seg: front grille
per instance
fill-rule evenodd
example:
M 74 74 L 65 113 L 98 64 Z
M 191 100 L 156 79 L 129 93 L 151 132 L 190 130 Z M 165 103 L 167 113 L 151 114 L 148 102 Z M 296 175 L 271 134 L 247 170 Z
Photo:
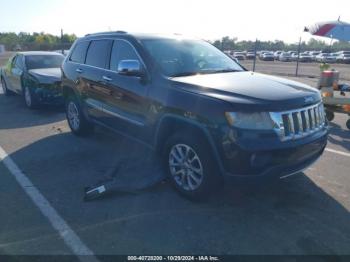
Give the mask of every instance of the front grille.
M 40 87 L 45 89 L 61 91 L 61 82 L 59 81 L 56 82 L 48 84 L 40 84 Z
M 318 104 L 300 109 L 282 112 L 271 112 L 270 115 L 274 122 L 275 126 L 275 130 L 279 136 L 283 141 L 288 140 L 298 139 L 309 135 L 316 132 L 322 128 L 325 124 L 325 113 L 324 108 L 322 103 L 318 103 Z

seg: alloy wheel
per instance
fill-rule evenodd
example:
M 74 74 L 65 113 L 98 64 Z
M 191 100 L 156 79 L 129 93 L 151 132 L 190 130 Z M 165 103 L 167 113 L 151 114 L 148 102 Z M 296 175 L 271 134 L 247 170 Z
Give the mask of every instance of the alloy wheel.
M 183 144 L 174 145 L 170 151 L 169 158 L 169 164 L 170 172 L 178 186 L 182 188 L 187 191 L 193 191 L 199 188 L 203 181 L 203 169 L 202 164 L 198 155 L 193 148 L 187 145 Z
M 77 107 L 74 102 L 70 101 L 67 108 L 67 117 L 70 125 L 73 130 L 78 130 L 80 126 L 79 112 Z

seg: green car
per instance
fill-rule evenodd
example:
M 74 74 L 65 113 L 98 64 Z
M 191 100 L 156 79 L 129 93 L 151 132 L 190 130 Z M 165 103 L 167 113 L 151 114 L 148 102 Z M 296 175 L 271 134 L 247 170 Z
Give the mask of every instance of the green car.
M 64 101 L 61 90 L 61 71 L 60 67 L 64 59 L 64 56 L 60 54 L 51 52 L 19 52 L 10 58 L 5 67 L 1 69 L 0 74 L 1 82 L 3 89 L 5 95 L 18 94 L 23 95 L 25 104 L 29 108 L 36 108 L 40 105 L 44 104 L 63 105 Z

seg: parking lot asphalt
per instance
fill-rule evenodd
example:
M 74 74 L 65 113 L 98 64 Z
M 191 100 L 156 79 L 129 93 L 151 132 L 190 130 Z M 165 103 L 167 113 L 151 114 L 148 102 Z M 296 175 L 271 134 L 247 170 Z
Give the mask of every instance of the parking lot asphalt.
M 83 188 L 102 179 L 123 159 L 144 160 L 143 170 L 154 170 L 153 153 L 138 144 L 100 128 L 88 138 L 78 138 L 72 135 L 67 126 L 63 110 L 58 108 L 47 108 L 32 111 L 25 108 L 20 96 L 6 97 L 0 93 L 0 146 L 18 166 L 23 173 L 89 249 L 96 255 L 107 254 L 146 254 L 151 255 L 170 254 L 174 255 L 207 254 L 215 255 L 230 254 L 350 255 L 350 131 L 344 126 L 348 116 L 337 114 L 331 126 L 328 148 L 319 161 L 302 174 L 290 177 L 271 185 L 248 188 L 227 186 L 206 202 L 197 203 L 186 200 L 177 194 L 166 181 L 134 193 L 114 193 L 102 199 L 90 202 L 83 202 Z M 18 184 L 4 164 L 0 162 L 0 254 L 73 254 L 72 248 L 63 241 L 61 236 Z M 135 180 L 135 173 L 130 177 Z

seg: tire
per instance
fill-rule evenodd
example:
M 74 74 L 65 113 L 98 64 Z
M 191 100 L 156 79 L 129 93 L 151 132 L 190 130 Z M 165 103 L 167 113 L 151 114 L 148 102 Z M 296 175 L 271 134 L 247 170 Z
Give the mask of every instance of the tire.
M 8 91 L 7 85 L 4 79 L 2 78 L 1 77 L 1 82 L 3 90 L 5 96 L 8 96 L 13 95 L 13 91 L 12 93 L 9 89 Z
M 348 119 L 346 123 L 347 128 L 350 129 L 350 119 Z
M 326 111 L 326 117 L 329 122 L 333 121 L 335 116 L 334 112 L 327 110 Z
M 67 121 L 72 133 L 78 136 L 84 136 L 88 135 L 92 133 L 94 128 L 93 124 L 88 121 L 82 111 L 80 104 L 75 96 L 72 95 L 67 98 L 65 108 Z
M 197 136 L 189 136 L 188 133 L 178 133 L 170 137 L 166 143 L 163 156 L 164 166 L 167 172 L 168 177 L 174 187 L 177 191 L 188 199 L 200 201 L 205 199 L 218 189 L 222 181 L 216 164 L 213 157 L 209 146 L 205 139 L 201 139 Z M 186 156 L 183 159 L 182 156 Z
M 38 103 L 37 99 L 30 88 L 28 87 L 24 87 L 23 90 L 23 97 L 25 105 L 30 109 L 37 109 L 39 107 L 39 103 Z

